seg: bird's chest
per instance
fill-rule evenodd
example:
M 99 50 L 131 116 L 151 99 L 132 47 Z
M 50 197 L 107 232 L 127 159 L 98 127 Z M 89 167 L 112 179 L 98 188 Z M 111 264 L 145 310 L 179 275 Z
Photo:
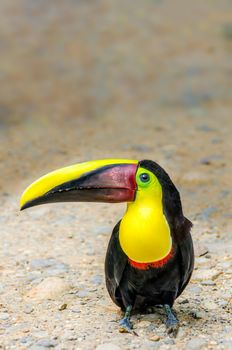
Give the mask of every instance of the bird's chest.
M 121 222 L 119 230 L 119 240 L 121 248 L 132 262 L 142 264 L 159 262 L 166 258 L 171 252 L 172 246 L 172 242 L 169 225 L 162 211 L 162 209 L 154 206 L 137 206 L 130 206 Z

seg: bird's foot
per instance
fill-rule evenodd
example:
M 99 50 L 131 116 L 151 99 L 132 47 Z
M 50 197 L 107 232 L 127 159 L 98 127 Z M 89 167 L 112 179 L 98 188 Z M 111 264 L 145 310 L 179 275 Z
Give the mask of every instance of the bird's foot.
M 170 319 L 168 318 L 166 322 L 166 326 L 167 332 L 170 336 L 175 337 L 177 336 L 179 328 L 179 321 L 177 319 L 173 320 L 175 319 Z
M 164 305 L 165 311 L 167 315 L 166 324 L 167 332 L 170 336 L 175 337 L 177 336 L 179 328 L 179 322 L 177 318 L 169 305 Z
M 130 321 L 130 316 L 132 308 L 132 305 L 128 305 L 130 306 L 127 306 L 126 311 L 124 316 L 119 322 L 119 332 L 124 333 L 130 333 L 134 335 L 137 335 L 137 333 L 133 331 L 133 326 L 131 322 Z
M 119 321 L 119 331 L 122 333 L 133 333 L 133 326 L 129 319 L 127 318 L 129 317 L 125 317 Z

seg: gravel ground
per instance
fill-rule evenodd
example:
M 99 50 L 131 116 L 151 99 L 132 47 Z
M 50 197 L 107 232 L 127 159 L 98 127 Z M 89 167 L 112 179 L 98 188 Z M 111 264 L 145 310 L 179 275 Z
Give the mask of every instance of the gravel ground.
M 40 350 L 53 349 L 95 349 L 100 350 L 149 349 L 232 350 L 231 292 L 232 288 L 231 177 L 232 88 L 231 83 L 232 18 L 231 3 L 225 0 L 187 1 L 144 1 L 142 5 L 140 1 L 62 1 L 0 0 L 0 77 L 1 81 L 0 108 L 0 172 L 1 205 L 0 224 L 1 237 L 0 260 L 0 348 Z M 85 160 L 117 157 L 155 160 L 166 169 L 180 190 L 185 214 L 195 224 L 192 232 L 196 251 L 196 263 L 192 280 L 174 306 L 182 325 L 176 340 L 166 335 L 162 310 L 150 314 L 133 316 L 132 320 L 139 337 L 119 333 L 117 323 L 121 316 L 120 312 L 107 295 L 104 280 L 104 255 L 113 226 L 123 214 L 125 205 L 118 205 L 76 203 L 58 204 L 36 207 L 20 213 L 18 202 L 23 189 L 35 179 L 50 170 Z

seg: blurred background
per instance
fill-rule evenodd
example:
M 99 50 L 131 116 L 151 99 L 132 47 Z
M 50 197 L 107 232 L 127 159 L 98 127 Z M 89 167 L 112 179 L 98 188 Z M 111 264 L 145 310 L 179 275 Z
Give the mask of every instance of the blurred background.
M 153 159 L 165 168 L 180 190 L 185 213 L 195 224 L 194 235 L 196 241 L 212 243 L 215 260 L 219 249 L 224 259 L 231 248 L 231 189 L 232 81 L 232 4 L 230 0 L 207 0 L 203 1 L 133 0 L 126 1 L 102 0 L 55 0 L 0 0 L 0 9 L 0 192 L 2 207 L 0 222 L 2 234 L 5 240 L 2 258 L 13 272 L 12 279 L 4 281 L 15 290 L 14 272 L 20 267 L 23 288 L 27 289 L 25 264 L 34 257 L 51 256 L 62 260 L 76 268 L 77 260 L 69 261 L 72 255 L 85 254 L 86 265 L 91 254 L 102 263 L 104 256 L 102 245 L 106 247 L 110 230 L 120 209 L 112 209 L 104 205 L 82 205 L 74 207 L 68 204 L 33 209 L 29 212 L 18 215 L 18 199 L 25 187 L 41 175 L 56 168 L 86 160 L 111 157 L 118 158 Z M 94 246 L 72 251 L 74 244 L 69 244 L 70 224 L 80 213 L 84 214 L 89 225 L 93 216 L 97 223 L 107 221 L 106 236 L 100 236 L 98 245 L 91 236 L 88 243 Z M 56 230 L 48 235 L 48 226 Z M 86 229 L 89 233 L 93 227 L 87 225 Z M 37 240 L 45 243 L 38 247 Z M 80 219 L 78 229 L 84 225 Z M 11 262 L 17 260 L 17 268 Z
M 23 178 L 35 176 L 54 167 L 92 158 L 119 157 L 151 158 L 174 171 L 173 175 L 183 175 L 200 167 L 205 157 L 212 163 L 225 163 L 231 130 L 232 80 L 232 14 L 230 1 L 174 1 L 157 0 L 137 1 L 90 1 L 0 0 L 0 77 L 1 81 L 0 106 L 0 125 L 2 146 L 1 155 L 1 178 L 14 186 Z M 203 169 L 212 172 L 212 168 L 204 164 Z

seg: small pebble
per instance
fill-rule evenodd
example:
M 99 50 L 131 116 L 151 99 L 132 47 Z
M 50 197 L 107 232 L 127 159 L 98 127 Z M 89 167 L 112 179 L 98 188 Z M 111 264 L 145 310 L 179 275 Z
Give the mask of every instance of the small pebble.
M 29 304 L 26 304 L 24 308 L 24 313 L 29 314 L 33 312 L 34 310 L 34 309 L 33 305 Z
M 186 288 L 188 288 L 188 291 L 194 294 L 200 294 L 202 292 L 202 288 L 200 286 L 194 285 L 190 285 Z
M 200 266 L 206 266 L 206 269 L 208 265 L 209 267 L 209 260 L 204 256 L 199 256 L 201 257 L 196 257 L 195 262 L 199 269 L 200 268 L 202 267 Z
M 206 281 L 202 281 L 201 284 L 201 285 L 212 286 L 216 285 L 216 283 L 214 281 L 210 280 L 204 280 Z
M 46 275 L 49 276 L 58 276 L 64 274 L 64 272 L 66 272 L 66 270 L 64 271 L 63 269 L 51 268 L 53 269 L 47 269 L 46 271 Z
M 154 335 L 149 336 L 149 340 L 156 342 L 160 340 L 160 337 L 158 335 L 152 334 Z
M 32 342 L 33 340 L 33 338 L 29 336 L 24 336 L 26 337 L 23 337 L 20 339 L 20 343 L 24 344 L 28 344 Z
M 0 320 L 5 320 L 9 319 L 9 314 L 6 312 L 0 312 Z
M 166 344 L 172 345 L 175 344 L 175 343 L 174 339 L 168 338 L 167 337 L 164 341 L 165 345 Z
M 75 307 L 73 307 L 69 310 L 71 310 L 71 312 L 76 313 L 80 313 L 81 312 L 79 308 Z
M 221 307 L 226 307 L 228 304 L 228 302 L 224 300 L 220 300 L 219 302 L 218 300 L 218 305 Z
M 78 337 L 76 333 L 71 331 L 67 331 L 62 335 L 62 339 L 65 340 L 74 341 L 72 340 L 77 340 Z
M 64 293 L 69 291 L 71 287 L 68 284 L 65 280 L 57 277 L 49 277 L 45 279 L 41 282 L 41 283 L 31 289 L 26 295 L 27 298 L 35 299 L 39 300 L 48 299 L 55 299 L 59 296 L 64 294 Z
M 37 330 L 39 331 L 35 331 L 31 334 L 35 337 L 38 338 L 43 338 L 48 337 L 48 332 L 44 330 L 39 330 L 41 331 Z
M 48 348 L 55 347 L 57 344 L 57 342 L 51 339 L 42 339 L 40 340 L 35 344 L 46 348 Z
M 61 305 L 58 307 L 59 312 L 60 311 L 62 311 L 66 309 L 67 307 L 67 303 L 65 303 Z
M 191 312 L 192 317 L 196 319 L 202 319 L 206 318 L 206 316 L 205 312 L 196 310 L 195 310 Z
M 80 290 L 82 291 L 78 291 L 76 295 L 77 295 L 77 297 L 81 298 L 85 298 L 89 296 L 89 295 L 88 291 L 84 290 Z

